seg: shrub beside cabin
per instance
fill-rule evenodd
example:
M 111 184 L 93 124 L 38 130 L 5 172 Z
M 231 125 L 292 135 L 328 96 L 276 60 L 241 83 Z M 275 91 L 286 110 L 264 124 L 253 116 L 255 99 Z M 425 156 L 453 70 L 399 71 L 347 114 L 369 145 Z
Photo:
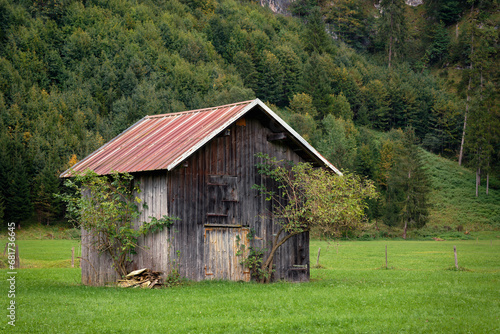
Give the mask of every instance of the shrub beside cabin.
M 243 255 L 237 253 L 239 244 L 249 245 L 247 234 L 254 230 L 253 246 L 267 247 L 278 228 L 271 218 L 272 204 L 251 187 L 255 184 L 272 184 L 257 172 L 255 154 L 260 152 L 282 159 L 298 162 L 311 162 L 314 166 L 330 168 L 339 174 L 336 169 L 299 135 L 263 103 L 259 99 L 218 107 L 161 115 L 147 116 L 74 166 L 73 171 L 80 172 L 90 169 L 101 175 L 109 174 L 114 171 L 131 173 L 140 184 L 142 192 L 138 195 L 149 207 L 142 212 L 139 221 L 147 221 L 151 215 L 159 219 L 164 215 L 180 217 L 170 229 L 143 237 L 139 241 L 139 246 L 128 271 L 147 267 L 156 271 L 169 272 L 175 262 L 182 276 L 197 281 L 207 279 L 250 280 L 250 272 L 240 264 Z M 289 239 L 278 251 L 274 259 L 275 269 L 273 280 L 304 281 L 309 280 L 309 236 L 307 232 Z M 93 249 L 91 237 L 82 230 L 82 283 L 89 285 L 102 285 L 119 279 L 107 254 L 99 254 Z M 60 177 L 70 177 L 72 173 L 68 170 Z

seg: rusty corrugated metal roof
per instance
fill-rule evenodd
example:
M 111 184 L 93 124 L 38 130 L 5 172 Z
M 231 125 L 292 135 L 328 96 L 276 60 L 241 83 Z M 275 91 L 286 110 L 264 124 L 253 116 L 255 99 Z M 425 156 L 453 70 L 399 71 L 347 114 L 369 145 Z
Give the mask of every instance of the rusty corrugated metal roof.
M 171 170 L 210 140 L 254 107 L 259 106 L 263 111 L 280 124 L 311 153 L 336 172 L 341 173 L 333 166 L 262 102 L 257 99 L 238 103 L 211 108 L 201 109 L 183 112 L 150 116 L 146 116 L 115 138 L 62 174 L 61 177 L 70 177 L 73 172 L 81 172 L 90 169 L 101 175 L 109 174 L 113 171 L 122 172 L 133 172 L 159 170 Z

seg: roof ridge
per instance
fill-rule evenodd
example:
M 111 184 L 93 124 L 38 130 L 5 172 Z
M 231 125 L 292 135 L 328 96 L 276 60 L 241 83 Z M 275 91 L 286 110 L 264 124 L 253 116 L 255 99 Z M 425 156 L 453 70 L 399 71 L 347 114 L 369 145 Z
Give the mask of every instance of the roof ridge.
M 162 114 L 154 115 L 148 115 L 143 118 L 147 118 L 145 119 L 159 118 L 168 117 L 180 115 L 184 115 L 194 113 L 204 112 L 211 111 L 218 109 L 237 106 L 251 103 L 256 100 L 248 100 L 246 101 L 229 104 L 218 106 L 207 108 L 198 109 L 179 112 Z

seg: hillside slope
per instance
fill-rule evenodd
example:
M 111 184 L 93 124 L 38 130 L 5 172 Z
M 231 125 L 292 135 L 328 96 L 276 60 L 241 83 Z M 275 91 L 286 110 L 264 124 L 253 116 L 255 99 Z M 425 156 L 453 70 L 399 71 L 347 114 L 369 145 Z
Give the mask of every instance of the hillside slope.
M 457 163 L 430 153 L 425 151 L 424 158 L 427 174 L 431 177 L 432 187 L 430 198 L 431 207 L 430 212 L 430 226 L 448 226 L 454 229 L 461 225 L 464 231 L 468 230 L 487 229 L 496 229 L 500 228 L 500 183 L 496 180 L 490 180 L 490 184 L 489 195 L 486 195 L 486 188 L 484 179 L 480 189 L 479 196 L 475 197 L 475 173 L 466 168 L 458 166 Z

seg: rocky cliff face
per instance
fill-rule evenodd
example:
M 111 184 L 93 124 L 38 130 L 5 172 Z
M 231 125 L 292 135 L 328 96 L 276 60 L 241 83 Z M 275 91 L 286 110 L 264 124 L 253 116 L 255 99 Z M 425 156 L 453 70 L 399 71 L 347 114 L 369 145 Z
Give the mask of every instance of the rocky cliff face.
M 260 0 L 260 4 L 265 7 L 269 7 L 274 13 L 285 14 L 289 14 L 288 8 L 289 4 L 295 1 L 296 0 Z M 424 0 L 405 0 L 406 4 L 410 6 L 417 6 L 423 4 Z
M 289 4 L 295 1 L 296 0 L 260 0 L 260 4 L 264 7 L 269 7 L 274 13 L 285 14 L 289 14 L 288 8 Z
M 422 4 L 423 4 L 424 1 L 422 0 L 405 0 L 406 4 L 412 6 L 418 6 Z

